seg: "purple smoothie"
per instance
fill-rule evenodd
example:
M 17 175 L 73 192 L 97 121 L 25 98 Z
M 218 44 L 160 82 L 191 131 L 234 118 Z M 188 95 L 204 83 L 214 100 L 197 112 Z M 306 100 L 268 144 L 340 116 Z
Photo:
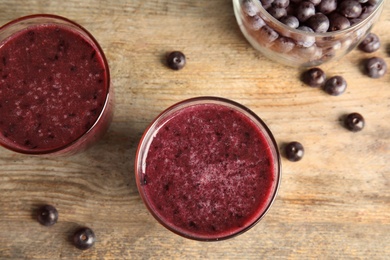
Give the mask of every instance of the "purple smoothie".
M 5 145 L 24 152 L 41 153 L 62 148 L 70 144 L 85 134 L 94 125 L 102 111 L 107 97 L 108 89 L 107 70 L 99 50 L 94 46 L 79 32 L 68 27 L 54 24 L 44 24 L 31 26 L 12 35 L 1 42 L 0 49 L 0 138 Z
M 248 228 L 265 212 L 274 197 L 278 180 L 275 164 L 275 156 L 271 151 L 269 141 L 255 123 L 245 115 L 232 108 L 219 104 L 198 104 L 179 110 L 163 121 L 151 140 L 144 163 L 143 183 L 142 187 L 148 206 L 158 219 L 171 229 L 187 237 L 205 240 L 214 240 L 228 237 Z

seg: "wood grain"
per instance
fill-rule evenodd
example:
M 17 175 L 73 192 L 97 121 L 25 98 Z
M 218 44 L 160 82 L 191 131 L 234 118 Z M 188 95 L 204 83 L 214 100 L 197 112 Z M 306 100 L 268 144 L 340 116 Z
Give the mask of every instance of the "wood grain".
M 95 36 L 102 46 L 109 61 L 113 83 L 116 93 L 116 104 L 114 120 L 106 136 L 98 143 L 86 152 L 65 158 L 41 158 L 16 154 L 4 149 L 0 149 L 0 259 L 276 259 L 390 259 L 390 73 L 380 79 L 371 79 L 364 75 L 358 65 L 363 58 L 375 55 L 383 57 L 390 66 L 390 5 L 386 5 L 381 19 L 373 30 L 381 38 L 382 46 L 376 54 L 365 54 L 355 49 L 343 59 L 321 66 L 330 75 L 343 75 L 348 82 L 347 92 L 337 97 L 330 96 L 320 90 L 304 86 L 299 80 L 300 70 L 280 65 L 266 59 L 249 45 L 240 32 L 233 13 L 232 3 L 228 0 L 172 1 L 167 0 L 67 1 L 32 0 L 28 1 L 0 0 L 0 25 L 23 15 L 35 13 L 51 13 L 64 16 L 81 24 Z M 283 176 L 281 188 L 273 207 L 261 223 L 243 235 L 223 242 L 202 243 L 178 237 L 159 225 L 148 212 L 138 195 L 134 178 L 134 157 L 139 138 L 150 121 L 166 107 L 186 98 L 202 95 L 224 96 L 244 104 L 258 114 L 271 128 L 280 146 L 289 141 L 298 140 L 304 144 L 306 153 L 302 161 L 293 164 L 283 158 Z M 75 249 L 69 240 L 75 228 L 87 225 L 95 230 L 97 237 L 96 246 L 84 252 Z M 38 206 L 47 203 L 54 204 L 59 211 L 59 223 L 49 228 L 41 226 L 34 219 L 34 213 Z M 367 125 L 363 132 L 351 133 L 342 127 L 340 118 L 348 112 L 360 112 L 366 119 Z M 187 66 L 182 71 L 171 71 L 163 63 L 163 56 L 170 50 L 182 50 L 188 58 Z

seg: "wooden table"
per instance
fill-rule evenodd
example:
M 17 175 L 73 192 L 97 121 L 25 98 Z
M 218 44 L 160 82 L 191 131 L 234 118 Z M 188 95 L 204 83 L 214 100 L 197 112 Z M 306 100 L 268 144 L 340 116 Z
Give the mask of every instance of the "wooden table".
M 114 120 L 104 139 L 85 152 L 67 158 L 37 158 L 13 153 L 4 149 L 0 149 L 0 259 L 128 259 L 132 258 L 177 259 L 209 258 L 216 259 L 310 259 L 390 259 L 390 73 L 380 79 L 371 79 L 364 75 L 357 64 L 364 58 L 377 55 L 385 58 L 390 66 L 390 4 L 386 6 L 381 19 L 373 31 L 379 35 L 383 43 L 381 49 L 373 55 L 354 50 L 342 60 L 321 66 L 329 75 L 341 74 L 349 83 L 346 93 L 338 97 L 330 96 L 320 90 L 305 86 L 299 81 L 300 70 L 271 62 L 253 49 L 243 37 L 236 23 L 230 0 L 175 1 L 163 0 L 126 0 L 106 1 L 100 0 L 32 1 L 0 0 L 1 25 L 17 17 L 35 13 L 51 13 L 67 17 L 83 25 L 98 39 L 108 58 L 116 94 L 116 106 Z M 292 163 L 283 158 L 283 177 L 280 191 L 272 208 L 263 221 L 246 233 L 228 241 L 208 243 L 184 239 L 163 228 L 148 212 L 139 197 L 134 178 L 134 157 L 139 138 L 150 121 L 166 107 L 184 99 L 202 95 L 224 96 L 246 105 L 264 119 L 273 132 L 280 146 L 286 142 L 297 140 L 304 144 L 307 153 L 301 162 Z M 75 229 L 85 225 L 91 227 L 97 235 L 97 243 L 89 251 L 79 251 L 69 241 Z M 59 211 L 59 223 L 48 228 L 37 223 L 33 215 L 38 206 L 47 203 L 55 205 Z M 357 133 L 348 132 L 341 124 L 340 117 L 350 112 L 360 112 L 366 119 L 366 129 Z M 188 57 L 187 67 L 180 71 L 171 71 L 162 62 L 164 55 L 170 50 L 182 50 Z

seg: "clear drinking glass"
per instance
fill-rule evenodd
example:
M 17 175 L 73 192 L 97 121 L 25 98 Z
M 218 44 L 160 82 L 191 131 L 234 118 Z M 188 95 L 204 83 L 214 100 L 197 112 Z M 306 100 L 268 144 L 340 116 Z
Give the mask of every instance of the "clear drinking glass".
M 276 196 L 281 178 L 281 162 L 276 142 L 271 132 L 262 120 L 253 112 L 246 107 L 228 99 L 216 97 L 197 97 L 180 102 L 168 108 L 153 121 L 143 134 L 136 153 L 135 166 L 135 174 L 137 186 L 142 199 L 148 209 L 158 222 L 171 231 L 186 238 L 203 241 L 213 241 L 226 239 L 243 233 L 260 221 L 268 211 Z
M 83 150 L 99 139 L 106 131 L 111 123 L 113 112 L 113 90 L 110 83 L 110 75 L 108 63 L 102 49 L 96 40 L 86 29 L 74 22 L 56 15 L 39 14 L 19 18 L 4 25 L 0 28 L 0 77 L 0 144 L 4 147 L 19 153 L 38 155 L 69 155 Z

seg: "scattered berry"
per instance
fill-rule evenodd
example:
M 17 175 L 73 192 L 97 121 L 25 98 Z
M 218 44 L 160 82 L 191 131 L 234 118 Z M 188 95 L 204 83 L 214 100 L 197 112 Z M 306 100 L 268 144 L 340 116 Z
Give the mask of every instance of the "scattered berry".
M 79 249 L 81 250 L 85 250 L 90 248 L 94 245 L 96 238 L 96 237 L 92 229 L 88 228 L 82 228 L 78 230 L 77 230 L 74 235 L 73 238 L 74 245 Z
M 359 49 L 365 52 L 370 53 L 374 52 L 380 48 L 381 44 L 379 38 L 376 34 L 373 33 L 369 33 L 363 40 L 359 45 Z
M 324 88 L 325 92 L 326 92 L 331 95 L 336 96 L 340 95 L 344 93 L 347 87 L 347 84 L 345 80 L 342 76 L 333 76 L 326 81 Z
M 318 87 L 323 86 L 326 80 L 326 76 L 323 70 L 319 68 L 311 68 L 303 73 L 302 76 L 302 81 L 306 84 L 312 87 Z
M 368 59 L 367 59 L 364 64 L 366 73 L 369 77 L 374 78 L 379 78 L 385 75 L 387 71 L 387 65 L 384 59 L 383 59 L 379 57 L 373 57 Z
M 286 158 L 290 161 L 294 162 L 298 161 L 302 159 L 304 154 L 304 149 L 302 144 L 298 142 L 294 141 L 287 144 L 285 148 L 285 152 Z
M 170 53 L 169 53 L 167 57 L 167 63 L 170 68 L 174 70 L 178 70 L 182 69 L 185 66 L 186 62 L 186 58 L 184 54 L 182 52 L 178 51 L 174 51 Z
M 50 205 L 44 205 L 38 209 L 37 215 L 37 219 L 39 223 L 45 226 L 51 226 L 55 224 L 57 222 L 58 218 L 58 212 L 56 208 Z
M 344 121 L 345 127 L 349 130 L 353 132 L 357 132 L 362 130 L 363 129 L 365 125 L 365 121 L 362 115 L 358 113 L 352 113 L 348 115 L 347 115 Z

